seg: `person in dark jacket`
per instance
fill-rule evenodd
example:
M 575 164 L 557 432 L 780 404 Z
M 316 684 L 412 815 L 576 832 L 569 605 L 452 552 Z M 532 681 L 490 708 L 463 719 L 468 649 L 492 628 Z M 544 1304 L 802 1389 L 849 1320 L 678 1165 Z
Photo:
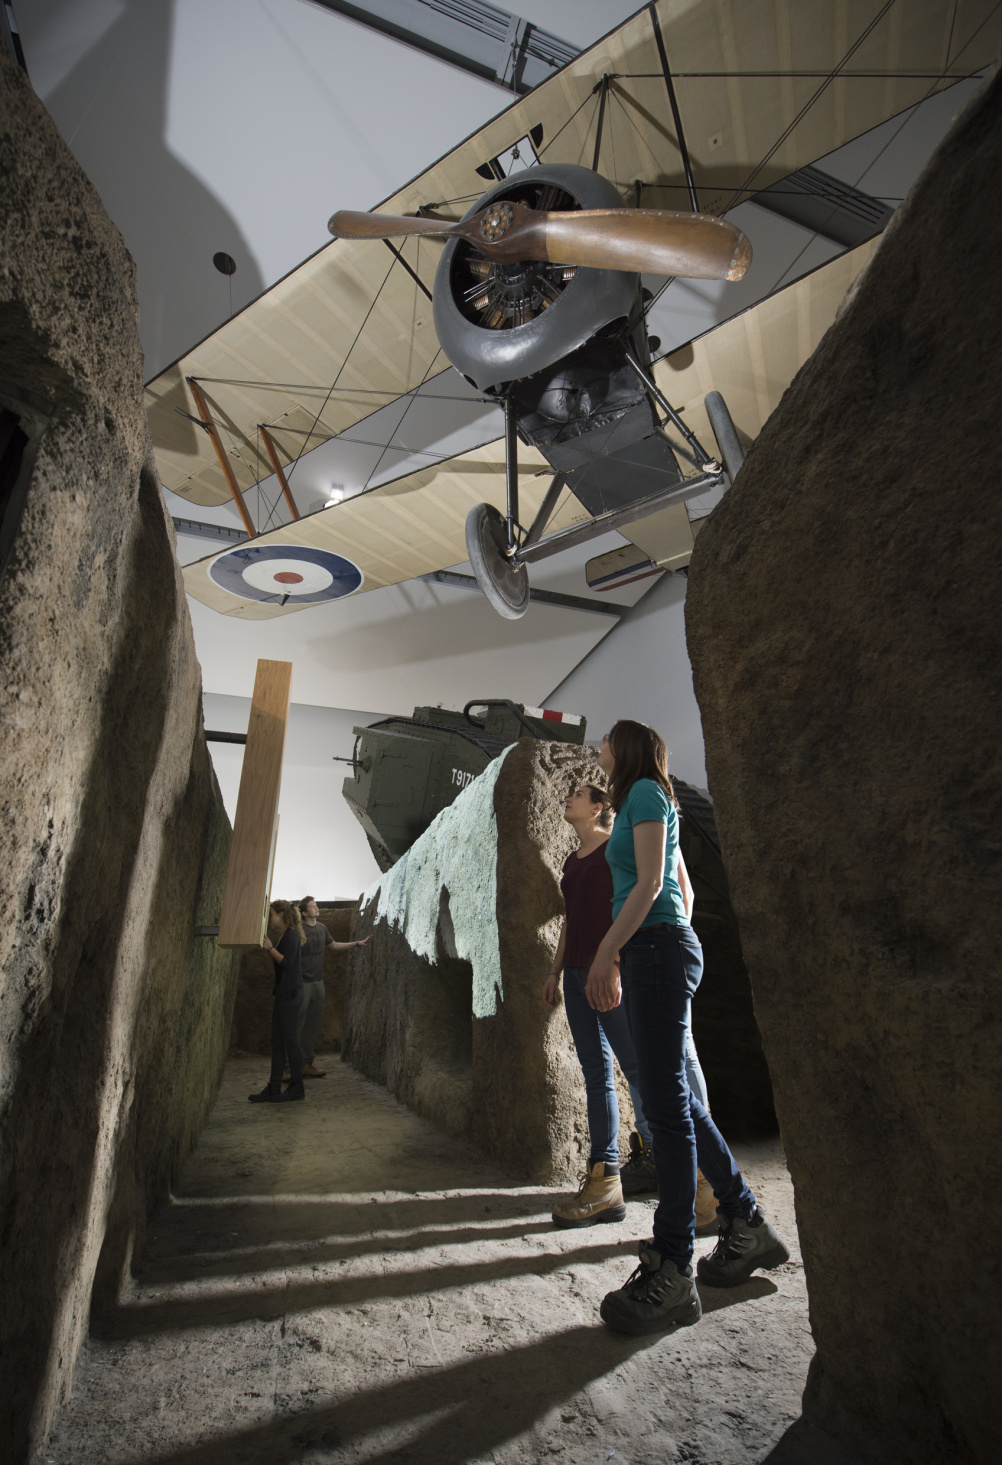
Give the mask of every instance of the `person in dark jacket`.
M 250 1101 L 259 1103 L 304 1100 L 303 1059 L 298 1036 L 303 996 L 302 950 L 305 940 L 299 909 L 290 902 L 279 900 L 271 903 L 269 910 L 269 928 L 277 941 L 266 935 L 263 945 L 275 966 L 272 1021 L 272 1058 L 270 1080 L 264 1090 L 249 1096 Z M 281 1085 L 287 1054 L 290 1071 L 290 1083 L 283 1092 Z

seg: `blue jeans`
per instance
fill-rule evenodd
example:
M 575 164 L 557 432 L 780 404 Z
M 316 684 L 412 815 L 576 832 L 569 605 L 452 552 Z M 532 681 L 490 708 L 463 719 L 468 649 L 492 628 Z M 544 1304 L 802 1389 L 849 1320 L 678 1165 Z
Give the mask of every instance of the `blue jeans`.
M 660 1198 L 654 1217 L 654 1243 L 660 1254 L 683 1268 L 690 1263 L 694 1243 L 697 1163 L 716 1195 L 719 1208 L 729 1216 L 751 1217 L 756 1200 L 738 1170 L 728 1148 L 701 1100 L 691 1091 L 685 1068 L 688 1007 L 702 977 L 702 949 L 690 926 L 642 927 L 620 952 L 624 999 L 639 1067 L 639 1085 L 644 1109 L 653 1133 L 654 1159 Z
M 619 1163 L 619 1136 L 620 1116 L 613 1066 L 613 1054 L 618 1061 L 630 1088 L 636 1126 L 645 1145 L 652 1142 L 651 1132 L 643 1113 L 638 1086 L 637 1060 L 623 1004 L 609 1012 L 599 1013 L 589 1005 L 584 994 L 588 968 L 566 966 L 563 979 L 565 1012 L 585 1081 L 590 1142 L 590 1163 Z

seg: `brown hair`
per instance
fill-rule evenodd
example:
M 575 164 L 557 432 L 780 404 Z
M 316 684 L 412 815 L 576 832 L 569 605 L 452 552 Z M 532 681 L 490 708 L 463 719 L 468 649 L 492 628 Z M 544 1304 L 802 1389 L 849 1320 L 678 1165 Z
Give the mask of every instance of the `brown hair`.
M 610 780 L 611 807 L 618 813 L 634 783 L 641 779 L 646 778 L 660 785 L 677 809 L 677 804 L 667 766 L 668 753 L 664 741 L 656 731 L 644 724 L 630 720 L 618 720 L 607 735 L 615 764 Z
M 611 828 L 612 821 L 612 810 L 609 792 L 598 785 L 593 783 L 585 783 L 580 786 L 580 791 L 586 791 L 590 794 L 592 805 L 602 805 L 602 812 L 599 818 L 599 826 L 603 829 Z
M 299 900 L 298 905 L 301 912 L 309 902 L 316 899 L 311 895 L 306 895 Z
M 297 932 L 302 943 L 305 944 L 306 938 L 302 925 L 299 907 L 291 902 L 283 900 L 271 900 L 270 909 L 280 915 L 288 928 Z

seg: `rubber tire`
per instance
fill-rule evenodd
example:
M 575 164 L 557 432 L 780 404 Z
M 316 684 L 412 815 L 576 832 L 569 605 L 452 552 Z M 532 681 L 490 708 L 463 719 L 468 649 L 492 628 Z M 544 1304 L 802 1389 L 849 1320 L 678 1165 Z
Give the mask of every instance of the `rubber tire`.
M 466 520 L 465 533 L 468 553 L 478 584 L 494 609 L 503 617 L 515 620 L 524 615 L 529 603 L 529 581 L 526 565 L 513 567 L 504 552 L 506 545 L 506 520 L 494 506 L 483 502 L 470 510 Z
M 713 391 L 705 395 L 704 404 L 722 461 L 732 484 L 743 464 L 745 454 L 729 411 L 723 398 L 719 392 Z

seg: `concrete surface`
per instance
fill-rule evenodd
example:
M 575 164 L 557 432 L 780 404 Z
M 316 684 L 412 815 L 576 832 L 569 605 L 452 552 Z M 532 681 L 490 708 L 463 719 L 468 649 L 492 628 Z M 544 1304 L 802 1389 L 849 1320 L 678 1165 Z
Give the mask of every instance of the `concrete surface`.
M 121 1465 L 142 1460 L 167 1465 L 434 1462 L 526 1462 L 735 1465 L 761 1461 L 797 1414 L 811 1346 L 789 1183 L 777 1143 L 737 1148 L 754 1186 L 795 1250 L 791 1264 L 732 1292 L 703 1290 L 705 1317 L 682 1333 L 638 1341 L 608 1332 L 598 1319 L 597 1303 L 632 1270 L 636 1241 L 648 1232 L 650 1203 L 631 1201 L 624 1224 L 556 1232 L 548 1217 L 558 1191 L 524 1184 L 442 1133 L 346 1065 L 333 1061 L 302 1104 L 274 1107 L 246 1103 L 267 1076 L 263 1057 L 229 1062 L 215 1109 L 173 1201 L 154 1217 L 137 1276 L 116 1308 L 100 1317 L 78 1365 L 74 1387 L 42 1459 L 52 1465 Z

